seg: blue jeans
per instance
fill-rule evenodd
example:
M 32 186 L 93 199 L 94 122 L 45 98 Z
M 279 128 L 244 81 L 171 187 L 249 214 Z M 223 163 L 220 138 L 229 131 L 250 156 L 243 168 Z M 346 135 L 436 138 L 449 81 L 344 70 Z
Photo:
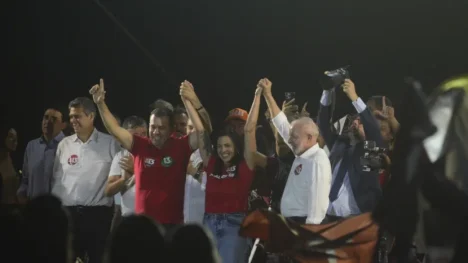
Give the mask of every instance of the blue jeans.
M 229 214 L 204 214 L 204 223 L 211 232 L 215 240 L 218 251 L 223 263 L 245 263 L 248 258 L 248 253 L 249 239 L 239 236 L 239 232 L 240 226 L 245 216 L 245 213 L 233 213 Z

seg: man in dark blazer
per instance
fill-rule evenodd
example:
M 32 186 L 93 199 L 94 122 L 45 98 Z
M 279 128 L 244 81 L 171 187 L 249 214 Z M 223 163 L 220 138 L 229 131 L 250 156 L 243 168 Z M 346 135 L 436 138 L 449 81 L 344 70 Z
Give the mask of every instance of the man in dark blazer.
M 341 136 L 335 133 L 330 125 L 331 101 L 330 87 L 324 87 L 318 117 L 318 125 L 321 133 L 330 151 L 329 157 L 332 167 L 332 185 L 329 196 L 330 203 L 324 223 L 331 222 L 346 217 L 372 211 L 381 196 L 381 189 L 379 183 L 379 176 L 378 171 L 364 171 L 360 160 L 364 153 L 364 141 L 374 141 L 378 147 L 384 147 L 384 143 L 380 131 L 380 125 L 364 102 L 359 97 L 356 92 L 354 83 L 347 78 L 342 85 L 336 88 L 337 93 L 341 88 L 351 101 L 358 114 L 351 120 L 349 126 L 345 128 Z

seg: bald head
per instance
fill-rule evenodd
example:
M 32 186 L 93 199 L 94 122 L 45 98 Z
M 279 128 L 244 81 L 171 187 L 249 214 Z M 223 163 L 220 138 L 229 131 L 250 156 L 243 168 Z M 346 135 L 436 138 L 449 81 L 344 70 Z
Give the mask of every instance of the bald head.
M 295 154 L 300 155 L 312 147 L 317 143 L 317 138 L 319 135 L 319 130 L 316 124 L 311 118 L 307 117 L 302 117 L 292 122 L 290 134 L 289 143 L 292 147 Z

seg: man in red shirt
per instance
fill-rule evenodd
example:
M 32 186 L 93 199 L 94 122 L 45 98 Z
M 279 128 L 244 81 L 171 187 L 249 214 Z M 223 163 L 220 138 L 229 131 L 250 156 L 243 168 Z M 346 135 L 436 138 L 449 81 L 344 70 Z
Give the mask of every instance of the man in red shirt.
M 130 151 L 134 157 L 134 168 L 136 193 L 135 200 L 135 213 L 142 213 L 151 217 L 168 228 L 183 222 L 183 213 L 184 193 L 187 163 L 193 150 L 197 148 L 195 135 L 179 137 L 171 136 L 174 131 L 174 117 L 173 108 L 167 107 L 156 107 L 150 115 L 149 128 L 149 139 L 133 135 L 126 130 L 120 127 L 105 103 L 104 99 L 105 95 L 103 79 L 100 84 L 93 86 L 90 91 L 97 106 L 104 124 L 109 132 L 121 143 L 122 147 Z M 204 109 L 192 88 L 186 97 L 197 106 L 197 110 Z

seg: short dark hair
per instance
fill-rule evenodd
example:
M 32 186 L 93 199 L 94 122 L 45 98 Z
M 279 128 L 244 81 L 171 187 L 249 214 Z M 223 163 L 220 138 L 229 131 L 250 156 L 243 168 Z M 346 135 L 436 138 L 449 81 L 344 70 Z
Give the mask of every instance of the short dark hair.
M 157 117 L 168 117 L 170 125 L 172 126 L 174 123 L 174 112 L 173 108 L 162 107 L 158 107 L 154 109 L 153 109 L 150 115 L 151 116 L 153 115 Z
M 122 126 L 124 129 L 131 129 L 139 127 L 147 127 L 147 125 L 146 121 L 142 118 L 134 115 L 126 118 L 123 123 Z
M 150 111 L 152 111 L 157 108 L 166 108 L 172 110 L 170 111 L 174 111 L 174 109 L 173 105 L 169 102 L 162 99 L 158 99 L 150 105 Z
M 90 99 L 86 97 L 78 97 L 71 101 L 68 106 L 69 109 L 73 107 L 77 108 L 78 107 L 82 107 L 86 115 L 88 115 L 91 113 L 97 114 L 96 113 L 96 107 L 93 101 Z
M 179 115 L 183 114 L 187 115 L 187 112 L 185 107 L 181 105 L 177 105 L 175 109 L 174 110 L 174 115 Z

